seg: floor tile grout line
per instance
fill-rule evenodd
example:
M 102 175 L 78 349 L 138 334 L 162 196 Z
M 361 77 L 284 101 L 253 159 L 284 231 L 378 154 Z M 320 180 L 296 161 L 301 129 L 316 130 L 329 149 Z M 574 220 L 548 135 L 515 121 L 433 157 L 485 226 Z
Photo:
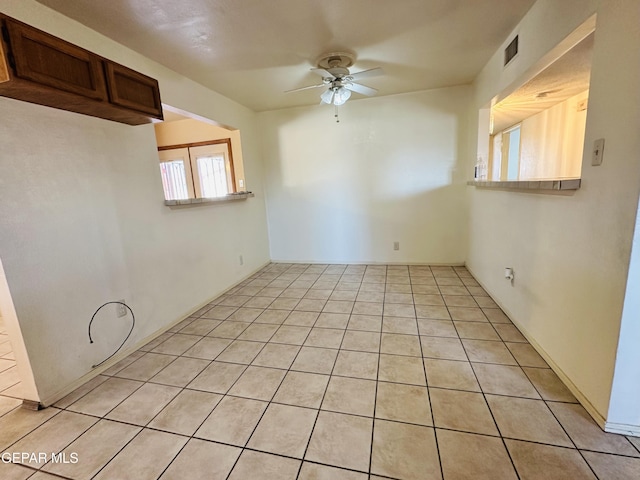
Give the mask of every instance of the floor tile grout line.
M 637 458 L 624 455 L 617 454 L 612 452 L 607 452 L 596 450 L 590 450 L 588 451 L 593 451 L 599 453 L 621 456 L 632 458 Z M 136 426 L 136 427 L 149 428 L 146 426 L 142 426 L 138 424 L 131 423 L 125 422 L 119 422 L 121 423 L 125 423 Z M 575 403 L 561 402 L 552 402 L 555 403 L 566 403 L 571 405 Z M 84 415 L 88 415 L 86 413 L 76 412 L 73 413 L 79 413 Z M 113 420 L 104 418 L 107 420 L 114 421 L 118 422 L 118 420 Z M 512 397 L 515 398 L 524 398 L 522 397 Z M 104 417 L 95 417 L 99 419 Z M 347 377 L 350 378 L 358 378 L 356 377 Z M 501 395 L 495 394 L 499 397 Z M 170 433 L 176 433 L 174 432 L 167 432 Z M 60 406 L 56 408 L 60 409 Z M 400 422 L 403 423 L 408 423 L 406 422 Z M 157 430 L 164 431 L 160 429 L 159 429 Z M 195 390 L 193 389 L 188 389 L 191 390 Z M 362 416 L 360 415 L 355 415 L 358 416 Z M 278 403 L 280 402 L 276 402 L 274 403 Z M 64 410 L 66 409 L 62 409 L 60 410 Z M 534 442 L 532 443 L 536 443 L 538 442 Z M 574 448 L 572 449 L 576 449 L 578 448 Z M 390 382 L 393 383 L 395 382 Z M 244 398 L 246 397 L 241 397 Z M 306 407 L 301 407 L 304 408 Z M 336 412 L 339 413 L 341 412 Z M 463 431 L 465 430 L 460 430 Z M 468 432 L 471 433 L 473 432 Z M 552 445 L 554 444 L 549 444 Z M 587 450 L 589 449 L 584 449 Z
M 240 453 L 236 459 L 233 465 L 226 476 L 227 480 L 236 467 L 244 451 L 250 440 L 265 414 L 271 402 L 268 402 L 260 417 L 256 423 L 251 433 L 242 447 Z M 197 433 L 198 429 L 201 428 L 204 423 L 210 417 L 212 413 L 227 395 L 229 391 L 233 388 L 233 384 L 227 391 L 222 398 L 201 424 L 195 431 L 194 434 Z M 275 395 L 282 384 L 286 376 L 286 372 L 278 387 L 271 398 L 272 400 Z M 283 323 L 290 314 L 290 313 L 283 319 Z M 301 350 L 301 347 L 296 356 L 297 359 L 297 356 Z M 259 354 L 251 361 L 254 361 L 257 357 Z M 236 383 L 242 374 L 238 378 L 234 384 Z M 263 347 L 261 351 L 265 348 Z M 294 360 L 295 362 L 295 357 Z
M 140 435 L 145 429 L 145 427 L 140 427 L 140 430 L 127 442 L 110 457 L 91 477 L 92 479 L 99 475 L 116 457 Z M 124 423 L 123 421 L 118 423 Z M 107 419 L 102 418 L 106 421 Z
M 599 450 L 565 446 L 551 443 L 540 442 L 514 437 L 504 437 L 500 434 L 496 435 L 492 435 L 465 430 L 439 426 L 435 428 L 497 438 L 499 437 L 538 444 L 566 448 L 572 450 L 582 450 L 628 458 L 639 458 L 633 456 Z M 179 433 L 169 430 L 164 430 L 160 428 L 128 422 L 122 420 L 110 419 L 90 414 L 71 411 L 71 412 L 95 418 L 128 425 L 140 428 L 152 429 L 153 430 L 187 437 L 191 437 L 217 443 L 226 443 L 207 439 L 203 437 L 197 437 Z M 238 395 L 226 394 L 205 391 L 199 390 L 187 389 L 193 391 L 199 391 L 216 395 L 247 399 L 265 402 L 266 401 L 248 397 L 243 397 Z M 351 413 L 347 413 L 331 410 L 321 410 L 325 411 L 363 418 L 376 418 L 365 415 Z M 282 405 L 296 406 L 300 408 L 311 410 L 319 410 L 320 408 L 309 407 L 284 403 L 271 400 L 271 403 Z M 398 420 L 388 420 L 398 423 L 419 426 L 426 426 L 422 424 Z M 473 393 L 483 393 L 464 390 L 447 389 L 440 387 L 427 387 L 430 388 L 450 390 Z M 419 386 L 421 385 L 384 381 L 380 381 L 383 383 L 389 383 L 413 386 Z M 526 398 L 494 394 L 490 394 L 493 396 L 501 396 L 511 398 Z M 569 405 L 577 405 L 574 403 L 556 402 L 551 403 L 565 403 Z M 359 377 L 343 377 L 348 378 L 359 379 Z M 320 374 L 324 376 L 329 375 Z M 63 410 L 58 407 L 57 409 Z
M 423 372 L 425 380 L 425 386 L 427 390 L 427 396 L 429 403 L 429 409 L 431 416 L 431 422 L 433 426 L 433 432 L 436 449 L 440 471 L 441 478 L 445 479 L 444 475 L 444 471 L 441 453 L 436 428 L 435 418 L 433 410 L 433 404 L 431 398 L 431 393 L 429 389 L 429 383 L 427 374 L 426 367 L 424 360 L 424 354 L 422 342 L 419 335 L 419 342 L 422 359 L 421 360 Z M 416 317 L 416 326 L 419 334 L 419 327 L 418 320 Z
M 309 438 L 305 447 L 296 476 L 297 479 L 299 477 L 303 466 L 308 449 L 309 445 L 311 441 L 317 420 L 320 413 L 320 409 L 324 400 L 324 397 L 326 394 L 331 377 L 331 374 L 327 381 L 327 385 L 325 386 L 322 398 L 318 407 L 316 415 L 314 420 L 314 424 L 309 434 Z M 295 361 L 302 350 L 303 347 L 311 333 L 311 332 L 317 323 L 320 317 L 321 313 L 318 314 L 306 337 L 294 359 L 291 363 L 288 371 L 284 378 L 286 378 L 286 376 L 289 372 L 291 367 L 293 367 Z M 334 360 L 332 370 L 332 372 L 337 360 L 337 354 Z M 331 293 L 325 303 L 329 301 Z M 273 399 L 278 392 L 275 392 Z M 326 267 L 323 271 L 326 271 Z M 332 289 L 332 294 L 334 290 L 336 290 Z
M 370 476 L 372 473 L 374 449 L 375 431 L 378 389 L 380 372 L 380 364 L 382 344 L 382 331 L 384 319 L 384 314 L 382 318 L 381 330 L 378 336 L 378 355 L 377 362 L 376 379 L 374 397 L 374 408 L 372 416 L 372 426 L 371 439 L 369 463 L 369 467 L 368 471 Z M 384 312 L 384 301 L 386 298 L 386 281 L 385 283 L 385 291 L 383 294 L 383 314 Z M 388 270 L 388 268 L 385 272 L 385 280 Z
M 113 377 L 117 378 L 121 378 L 127 380 L 140 381 L 144 383 L 150 383 L 180 388 L 180 386 L 178 385 L 165 384 L 158 382 L 153 382 L 153 378 L 155 378 L 155 375 L 148 380 L 144 381 L 138 379 L 134 379 L 125 377 L 117 377 L 114 373 Z M 221 361 L 216 360 L 202 359 L 203 360 L 207 360 L 210 364 L 216 361 L 219 363 L 229 363 L 237 365 L 252 366 L 261 367 L 256 365 L 237 362 Z M 492 395 L 511 397 L 518 398 L 532 398 L 514 395 L 509 395 L 497 393 L 492 393 Z M 188 384 L 182 388 L 192 390 L 208 392 L 207 390 L 203 390 L 191 387 L 190 389 Z M 448 360 L 451 361 L 457 361 L 464 362 L 472 364 L 476 363 L 485 364 L 489 364 L 485 362 L 471 362 L 463 360 Z M 306 346 L 309 348 L 313 348 L 328 349 L 337 350 L 332 348 L 328 347 Z M 491 364 L 494 365 L 509 366 L 513 366 L 518 367 L 518 365 Z M 445 389 L 465 391 L 465 390 L 446 388 L 448 387 L 437 387 Z M 271 368 L 275 369 L 286 370 L 278 367 L 263 367 L 261 368 Z M 351 377 L 347 375 L 336 375 L 339 376 L 349 378 L 359 378 L 357 377 Z M 339 350 L 356 351 L 363 351 L 361 350 L 352 350 L 344 349 L 340 348 Z M 403 356 L 405 355 L 394 353 L 388 355 Z M 305 345 L 284 344 L 282 345 L 301 346 Z M 575 402 L 560 402 L 563 403 L 575 404 Z M 390 383 L 404 383 L 402 382 L 397 382 L 387 381 Z M 167 367 L 164 367 L 163 370 L 171 365 L 172 364 L 168 364 Z M 187 358 L 199 358 L 197 357 L 184 357 Z M 225 351 L 223 350 L 218 356 L 222 354 Z M 256 341 L 256 343 L 263 343 L 265 342 L 260 342 Z M 99 385 L 93 388 L 95 389 L 101 385 Z M 411 355 L 406 357 L 413 358 Z M 422 357 L 425 358 L 433 358 L 431 357 Z M 440 358 L 434 357 L 435 360 Z M 85 413 L 83 412 L 76 412 L 79 413 Z M 217 393 L 215 392 L 209 392 L 212 393 Z M 401 333 L 397 335 L 402 335 Z M 414 336 L 413 334 L 409 336 Z M 207 368 L 206 366 L 203 370 Z M 552 401 L 556 400 L 549 400 Z
M 43 472 L 54 477 L 59 478 L 65 480 L 75 480 L 71 477 L 69 477 L 58 474 L 51 472 Z M 31 478 L 41 471 L 40 469 L 34 469 L 31 467 L 26 465 L 20 464 L 13 464 L 15 465 L 19 465 L 23 467 L 28 469 L 33 470 L 34 473 L 28 477 L 26 478 Z
M 233 342 L 232 342 L 220 352 L 214 359 L 209 362 L 210 363 L 195 376 L 188 384 L 180 388 L 180 391 L 176 393 L 166 405 L 143 426 L 142 427 L 143 429 L 147 428 L 147 426 L 167 408 L 169 404 L 173 402 L 173 400 L 185 390 L 186 390 L 188 385 L 196 378 L 214 362 L 216 358 L 224 352 Z M 146 384 L 150 382 L 151 378 L 152 378 L 170 365 L 181 356 L 177 356 L 176 359 L 175 359 L 164 367 L 158 372 L 150 378 L 144 381 L 142 385 L 135 390 L 129 395 L 119 403 L 101 417 L 106 420 L 112 420 L 107 418 L 106 417 L 112 412 L 120 405 L 129 398 L 137 391 L 141 388 Z M 246 366 L 242 373 L 241 372 L 240 377 L 246 370 L 248 366 Z M 134 364 L 136 361 L 140 359 L 138 359 L 131 363 Z M 114 377 L 117 378 L 123 378 L 121 377 Z M 114 455 L 114 457 L 112 459 L 116 457 Z M 136 380 L 139 381 L 141 380 Z M 208 392 L 211 393 L 213 392 Z
M 578 452 L 581 457 L 587 465 L 594 475 L 597 480 L 599 477 L 580 449 L 578 447 L 573 438 L 569 433 L 565 427 L 556 415 L 554 411 L 550 408 L 547 402 L 543 400 L 545 406 L 559 425 L 571 443 Z
M 17 382 L 7 387 L 0 392 L 0 396 L 2 397 L 11 398 L 17 398 L 8 395 L 4 395 L 1 393 L 20 384 L 22 382 L 20 381 Z
M 20 399 L 12 397 L 4 396 L 0 396 L 0 397 L 18 401 L 19 403 L 4 413 L 2 414 L 0 414 L 0 419 L 8 414 L 12 412 L 18 408 L 22 408 L 22 403 Z
M 339 347 L 330 372 L 328 380 L 323 393 L 322 398 L 318 406 L 318 412 L 315 419 L 313 426 L 310 432 L 308 441 L 302 456 L 302 461 L 299 468 L 296 478 L 299 478 L 305 459 L 307 455 L 310 444 L 319 418 L 327 391 L 337 363 L 340 350 L 340 347 Z M 343 334 L 340 345 L 341 346 L 344 341 L 344 337 L 346 333 L 346 326 Z M 348 327 L 348 321 L 347 324 Z
M 77 440 L 85 434 L 98 423 L 101 419 L 97 419 L 97 420 L 79 434 L 63 447 L 54 453 L 58 454 L 62 452 Z M 44 467 L 50 463 L 50 461 L 46 461 L 37 471 L 41 471 Z M 45 424 L 57 415 L 56 415 L 41 425 L 41 426 Z M 81 414 L 73 412 L 79 415 L 88 416 L 90 415 Z
M 82 434 L 74 439 L 70 444 L 65 447 L 67 448 L 102 420 L 131 426 L 141 429 L 114 454 L 95 472 L 92 478 L 97 475 L 127 446 L 141 433 L 146 429 L 153 430 L 157 429 L 148 428 L 146 425 L 141 425 L 123 421 L 105 418 L 110 412 L 102 416 L 95 415 L 64 409 L 61 410 L 92 417 L 98 420 Z M 175 435 L 180 435 L 173 432 L 158 430 L 164 433 L 169 433 Z
M 187 352 L 183 352 L 182 354 L 176 356 L 176 359 L 175 359 L 169 364 L 159 371 L 165 370 L 164 369 L 166 368 L 174 362 L 178 357 L 190 358 L 192 357 L 185 357 L 183 354 Z M 96 388 L 100 387 L 99 386 L 98 384 L 97 386 L 85 393 L 82 397 L 80 397 L 74 401 L 78 401 L 81 398 L 82 398 L 88 394 Z M 596 450 L 593 450 L 596 452 L 605 454 L 610 455 L 625 456 L 623 455 L 618 455 L 614 453 L 604 452 L 600 452 Z M 154 377 L 151 377 L 151 378 L 143 382 L 145 384 L 147 383 L 158 384 L 158 383 L 153 382 L 152 379 Z M 344 350 L 342 349 L 342 344 L 344 341 L 344 335 L 346 335 L 343 332 L 343 337 L 341 342 L 341 346 L 338 349 L 338 351 Z M 567 434 L 568 438 L 571 440 L 574 445 L 575 448 L 572 448 L 577 450 L 582 451 L 576 447 L 575 447 L 575 443 L 574 443 L 572 438 Z M 260 350 L 261 352 L 263 348 L 264 349 L 267 344 L 271 343 L 270 340 L 267 340 L 264 344 L 261 350 Z M 209 335 L 194 335 L 196 336 L 200 336 L 201 338 L 202 339 L 207 337 Z M 489 324 L 493 326 L 492 327 L 495 331 L 495 326 L 493 322 L 489 321 Z M 302 348 L 303 345 L 299 345 L 300 349 L 298 350 L 298 354 L 296 354 L 296 358 L 300 352 Z M 346 333 L 346 332 L 348 329 L 348 323 L 346 328 L 345 326 L 345 329 L 339 329 L 342 330 Z M 331 376 L 333 375 L 333 370 L 335 367 L 336 362 L 334 360 L 334 367 L 333 365 Z M 521 366 L 519 361 L 518 363 L 519 364 L 514 366 L 518 366 L 522 371 L 522 364 Z M 502 343 L 506 345 L 509 342 L 507 342 L 503 339 L 502 338 Z M 543 368 L 548 369 L 548 367 L 535 367 L 535 366 L 531 368 L 538 368 L 542 369 Z M 185 386 L 181 388 L 181 392 L 188 388 Z M 566 431 L 564 428 L 564 426 L 556 419 L 566 433 Z M 209 361 L 209 366 L 215 360 L 215 359 Z M 116 376 L 114 375 L 112 376 L 104 375 L 107 376 L 110 378 L 114 378 Z M 85 431 L 84 433 L 80 434 L 80 436 L 75 439 L 79 438 L 87 432 Z M 295 310 L 291 309 L 289 311 L 289 315 Z M 246 365 L 245 368 L 246 369 L 242 372 L 244 373 L 248 367 L 250 365 Z M 539 392 L 538 388 L 534 385 L 534 389 Z M 339 281 L 334 288 L 333 291 L 336 289 L 339 283 Z M 172 332 L 174 335 L 178 333 L 180 333 L 180 331 L 176 331 L 178 332 Z M 628 443 L 631 443 L 633 445 L 636 450 L 638 450 L 636 446 L 631 442 Z M 284 322 L 280 324 L 278 324 L 280 329 Z M 142 429 L 147 428 L 149 428 L 150 427 L 144 426 L 143 425 Z M 473 363 L 469 360 L 466 361 L 470 364 L 472 364 Z M 134 394 L 137 389 L 129 395 L 130 396 Z M 374 421 L 375 419 L 375 405 L 374 407 Z M 102 417 L 97 417 L 100 419 L 102 418 L 106 420 L 106 417 L 105 419 L 103 415 Z M 260 308 L 264 311 L 263 312 L 267 310 L 266 308 Z M 360 285 L 360 289 L 361 287 L 363 282 L 361 280 Z M 550 401 L 544 400 L 542 401 L 545 401 L 545 404 L 549 402 Z M 377 391 L 377 385 L 378 381 L 377 379 L 376 388 L 376 393 Z M 118 406 L 119 405 L 126 400 L 126 399 L 119 403 Z M 253 325 L 253 321 L 252 321 L 248 323 Z M 59 410 L 66 410 L 66 408 L 60 409 L 59 407 Z M 80 413 L 85 415 L 87 415 L 81 412 L 77 412 L 75 413 Z M 232 343 L 231 341 L 232 344 L 234 340 L 237 340 L 237 337 L 236 339 L 232 339 Z M 556 402 L 559 403 L 569 403 L 567 402 Z M 415 310 L 415 303 L 413 304 L 414 308 L 414 312 Z M 378 332 L 381 337 L 382 332 Z M 152 352 L 154 353 L 158 353 L 161 354 L 163 353 L 157 352 Z M 377 359 L 379 364 L 380 357 Z M 489 307 L 480 307 L 483 308 L 491 308 Z M 260 352 L 257 353 L 256 357 L 258 356 Z M 124 366 L 123 369 L 127 368 L 127 366 Z M 255 298 L 255 294 L 251 297 Z M 355 306 L 355 302 L 358 300 L 354 300 L 354 304 Z M 417 320 L 417 316 L 413 318 Z M 144 353 L 152 353 L 148 351 Z M 139 359 L 135 359 L 133 363 Z M 290 368 L 286 372 L 291 371 Z M 379 367 L 378 370 L 377 377 L 379 373 Z M 107 416 L 112 410 L 106 414 Z M 181 334 L 184 335 L 191 335 L 189 334 Z M 477 363 L 484 363 L 482 362 L 474 362 Z M 47 422 L 44 422 L 44 423 L 40 425 L 41 426 Z M 157 372 L 156 375 L 160 373 L 161 372 Z M 547 404 L 547 408 L 551 409 L 549 407 Z M 501 437 L 502 438 L 504 439 L 506 437 L 502 437 L 502 434 Z M 52 417 L 53 419 L 57 414 Z M 562 447 L 565 448 L 571 448 L 569 447 Z M 628 457 L 631 458 L 637 458 L 635 457 Z M 182 328 L 186 328 L 188 326 L 186 326 Z M 423 369 L 424 367 L 424 361 L 423 363 Z M 301 274 L 298 274 L 298 278 L 300 275 Z M 311 289 L 309 288 L 308 288 L 307 291 Z M 248 328 L 249 325 L 244 329 Z M 518 398 L 523 398 L 521 397 L 515 397 Z M 535 442 L 529 442 L 532 443 L 537 443 Z M 352 313 L 353 311 L 353 306 L 352 308 Z M 219 352 L 221 353 L 217 355 L 219 355 L 223 352 Z M 174 355 L 168 354 L 169 355 L 173 356 Z M 425 373 L 425 378 L 426 376 L 426 371 Z M 326 393 L 326 388 L 325 390 L 325 395 Z M 31 432 L 27 434 L 28 436 Z M 546 444 L 542 443 L 544 444 L 542 445 L 548 445 Z M 554 403 L 555 403 L 555 401 L 551 402 Z M 383 300 L 383 304 L 385 303 Z M 317 319 L 316 317 L 316 321 L 317 323 Z M 313 348 L 315 347 L 311 347 L 309 348 Z M 379 357 L 380 355 L 380 351 L 379 353 Z M 119 378 L 121 377 L 117 377 L 115 378 Z M 484 396 L 484 392 L 482 392 L 483 394 Z M 485 397 L 485 401 L 486 403 L 486 399 Z M 571 403 L 569 404 L 573 404 L 575 403 Z M 527 440 L 523 440 L 521 441 L 525 441 Z M 514 342 L 511 342 L 511 343 L 515 343 Z M 140 388 L 143 386 L 141 385 L 142 386 L 138 388 Z M 35 427 L 37 428 L 36 429 L 40 427 Z M 24 435 L 23 437 L 20 438 L 24 438 Z M 417 336 L 420 337 L 420 335 Z M 518 343 L 519 342 L 515 342 L 516 343 Z M 162 384 L 160 384 L 160 385 L 164 385 Z M 270 403 L 272 401 L 271 399 Z M 117 406 L 116 407 L 113 408 L 117 408 Z M 140 427 L 139 424 L 138 427 Z M 70 442 L 73 443 L 73 442 L 74 441 Z M 315 321 L 314 324 L 315 326 Z M 485 323 L 487 322 L 482 322 Z M 455 327 L 455 322 L 454 325 Z M 317 327 L 320 328 L 322 327 Z M 496 341 L 498 340 L 493 340 Z M 422 349 L 422 344 L 421 347 Z M 322 348 L 324 347 L 319 347 Z M 468 359 L 468 354 L 467 357 Z M 424 356 L 423 359 L 425 358 Z M 475 370 L 474 373 L 475 375 Z M 490 411 L 492 414 L 491 410 Z M 555 413 L 554 416 L 555 418 Z M 494 421 L 495 423 L 495 418 Z M 552 445 L 554 444 L 549 444 Z M 308 449 L 308 444 L 307 447 Z M 371 463 L 371 458 L 370 461 Z M 248 301 L 250 301 L 249 299 Z M 343 349 L 345 350 L 347 349 Z M 207 368 L 206 366 L 205 368 Z M 171 403 L 170 401 L 169 403 Z M 70 411 L 72 411 L 71 409 Z M 8 411 L 7 413 L 9 413 Z M 50 418 L 49 420 L 51 420 Z M 89 428 L 91 428 L 90 426 Z M 469 433 L 471 433 L 470 431 Z M 587 451 L 589 451 L 588 449 Z M 340 468 L 339 466 L 338 468 Z M 466 285 L 465 286 L 466 288 Z M 498 309 L 499 311 L 499 308 Z M 286 322 L 286 319 L 285 320 Z M 456 330 L 457 332 L 457 329 Z M 275 333 L 274 334 L 275 336 Z M 526 342 L 525 343 L 526 345 Z M 295 362 L 295 359 L 294 360 Z M 293 365 L 293 362 L 292 363 Z M 377 395 L 376 396 L 377 398 Z M 224 399 L 224 396 L 223 397 Z M 553 415 L 553 412 L 552 413 Z M 317 422 L 317 419 L 316 420 Z M 315 428 L 315 425 L 314 426 Z M 435 426 L 434 427 L 435 429 Z M 507 450 L 508 452 L 508 449 Z
M 32 428 L 25 434 L 21 436 L 17 439 L 5 447 L 1 449 L 0 450 L 1 451 L 3 452 L 12 447 L 20 441 L 29 435 L 62 412 L 62 409 L 55 409 L 59 410 L 59 411 L 46 420 L 36 426 Z M 54 407 L 49 407 L 52 408 L 56 408 Z M 78 412 L 73 412 L 76 413 Z
M 278 386 L 274 391 L 274 392 L 267 404 L 260 417 L 253 428 L 251 433 L 247 439 L 243 446 L 240 454 L 234 463 L 227 476 L 227 478 L 229 477 L 235 468 L 242 454 L 247 447 L 251 439 L 267 411 L 269 407 L 272 403 L 274 398 L 285 379 L 291 367 L 302 350 L 302 345 L 298 346 L 300 347 L 289 367 L 286 371 L 287 373 L 284 374 Z M 210 416 L 211 414 L 219 404 L 223 400 L 221 399 L 216 406 L 200 426 L 199 429 Z M 303 343 L 306 342 L 307 339 L 310 334 L 313 327 L 312 326 L 307 334 Z M 233 384 L 223 396 L 223 399 L 227 396 L 229 391 L 233 388 Z M 283 323 L 285 322 L 287 317 L 292 314 L 291 313 L 284 318 Z M 264 349 L 268 342 L 262 347 L 261 351 Z M 242 375 L 234 382 L 234 386 L 239 379 Z M 255 358 L 260 355 L 259 354 L 251 361 L 255 361 Z M 314 323 L 314 326 L 316 322 L 317 324 L 317 317 Z M 197 433 L 197 429 L 194 433 L 194 434 Z M 317 419 L 317 414 L 316 416 L 316 421 Z M 306 454 L 306 450 L 305 448 L 305 452 Z M 301 465 L 302 467 L 302 463 L 301 461 Z M 282 324 L 279 325 L 282 326 Z M 292 309 L 291 312 L 293 311 Z M 278 329 L 279 330 L 280 326 Z M 310 442 L 310 437 L 309 440 Z
M 640 443 L 637 445 L 633 442 L 629 440 L 629 436 L 625 436 L 631 445 L 635 448 L 638 453 L 639 455 L 640 453 Z M 634 437 L 637 438 L 639 437 Z
M 463 433 L 485 437 L 488 436 L 494 438 L 501 438 L 539 445 L 561 448 L 572 451 L 579 450 L 624 458 L 638 459 L 640 457 L 589 449 L 581 449 L 569 446 L 524 439 L 510 436 L 492 435 L 481 433 L 446 427 L 438 427 L 434 426 L 433 428 L 449 431 Z M 238 448 L 244 448 L 237 445 L 215 440 L 178 433 L 153 427 L 143 426 L 136 424 L 119 420 L 103 419 L 105 420 L 138 428 L 142 430 L 146 429 L 176 435 L 190 439 L 192 438 L 208 442 L 232 446 Z M 404 424 L 425 427 L 425 425 L 410 422 L 395 420 L 389 420 L 387 421 Z M 345 415 L 371 419 L 371 417 L 349 413 L 335 412 L 328 410 L 323 410 Z M 251 450 L 292 458 L 296 458 L 252 448 Z M 315 408 L 299 406 L 301 408 L 312 410 L 319 410 Z M 92 415 L 84 415 L 91 416 L 99 420 L 103 418 Z M 335 466 L 337 468 L 348 468 Z M 322 462 L 313 462 L 317 464 Z
M 468 361 L 472 368 L 471 369 L 475 379 L 481 391 L 481 395 L 483 396 L 484 402 L 492 418 L 494 425 L 500 436 L 501 441 L 511 463 L 514 472 L 519 479 L 520 475 L 516 467 L 515 463 L 509 450 L 506 444 L 505 439 L 500 429 L 496 420 L 493 412 L 486 397 L 486 394 L 478 378 L 466 348 L 463 342 L 461 341 L 462 346 Z M 454 326 L 457 332 L 457 328 L 454 321 Z M 457 277 L 462 281 L 459 276 Z
M 468 354 L 467 350 L 462 342 L 461 342 L 466 356 L 468 361 L 471 366 L 471 370 L 478 385 L 485 404 L 490 414 L 495 427 L 499 434 L 503 448 L 504 448 L 511 463 L 514 473 L 519 480 L 521 477 L 519 472 L 516 466 L 513 458 L 506 444 L 505 438 L 495 418 L 494 412 L 493 412 L 487 399 L 487 397 L 483 387 L 478 378 Z

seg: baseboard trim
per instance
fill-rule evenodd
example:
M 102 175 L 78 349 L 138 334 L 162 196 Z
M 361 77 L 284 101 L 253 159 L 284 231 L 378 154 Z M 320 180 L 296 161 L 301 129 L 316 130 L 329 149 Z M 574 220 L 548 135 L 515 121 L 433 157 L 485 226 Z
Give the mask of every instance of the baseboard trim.
M 522 324 L 514 318 L 514 315 L 492 296 L 490 292 L 482 282 L 480 282 L 472 270 L 468 265 L 465 265 L 474 278 L 498 305 L 512 322 L 529 342 L 536 351 L 540 354 L 550 367 L 558 376 L 598 425 L 604 430 L 606 430 L 606 418 L 600 413 L 553 359 L 541 346 Z
M 640 425 L 635 425 L 623 424 L 612 422 L 606 422 L 604 430 L 607 432 L 612 433 L 620 434 L 629 436 L 640 437 Z
M 598 411 L 588 399 L 557 364 L 552 358 L 538 343 L 532 336 L 520 323 L 513 320 L 509 314 L 505 312 L 516 326 L 530 343 L 533 347 L 543 358 L 576 398 L 598 425 L 604 430 L 605 428 L 606 419 Z
M 24 399 L 21 406 L 22 408 L 34 411 L 37 411 L 45 407 L 38 401 L 36 401 Z
M 235 283 L 227 288 L 217 293 L 196 307 L 190 310 L 185 314 L 180 316 L 165 326 L 129 347 L 120 352 L 104 364 L 91 370 L 73 382 L 49 396 L 39 402 L 40 408 L 45 408 L 52 405 L 90 380 L 104 372 L 117 363 L 153 340 L 166 332 L 218 297 L 233 289 L 264 268 L 272 262 L 267 261 Z M 27 407 L 24 402 L 37 403 L 29 400 L 23 400 L 23 407 L 37 410 L 38 408 Z
M 278 263 L 296 265 L 300 264 L 319 265 L 398 265 L 421 266 L 443 266 L 460 267 L 465 266 L 465 262 L 448 262 L 444 263 L 434 262 L 401 262 L 379 261 L 354 261 L 338 260 L 332 261 L 302 260 L 281 260 L 274 259 L 269 263 Z

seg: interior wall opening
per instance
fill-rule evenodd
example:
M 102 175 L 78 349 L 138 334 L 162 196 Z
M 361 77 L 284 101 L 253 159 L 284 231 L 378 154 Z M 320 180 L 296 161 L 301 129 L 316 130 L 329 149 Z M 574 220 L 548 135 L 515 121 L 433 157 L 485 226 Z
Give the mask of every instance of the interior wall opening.
M 550 52 L 536 74 L 516 82 L 516 87 L 507 88 L 492 100 L 488 115 L 480 115 L 486 122 L 479 126 L 478 157 L 476 179 L 494 181 L 520 181 L 580 178 L 582 165 L 595 26 L 595 16 L 577 29 Z M 490 140 L 480 141 L 481 136 Z
M 0 258 L 0 400 L 4 403 L 15 401 L 17 405 L 21 403 L 32 408 L 37 408 L 40 401 L 35 384 L 33 374 L 17 316 L 1 260 Z
M 154 124 L 159 157 L 159 165 L 166 200 L 212 199 L 242 193 L 247 190 L 244 172 L 240 131 L 231 127 L 221 125 L 211 120 L 202 118 L 188 112 L 178 112 L 164 105 L 164 122 Z

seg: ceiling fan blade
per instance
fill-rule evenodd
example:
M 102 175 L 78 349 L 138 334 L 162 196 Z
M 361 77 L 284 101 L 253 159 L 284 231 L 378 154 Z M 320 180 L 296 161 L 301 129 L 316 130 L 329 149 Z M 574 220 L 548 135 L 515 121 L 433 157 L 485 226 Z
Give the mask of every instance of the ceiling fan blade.
M 336 78 L 331 73 L 324 69 L 318 68 L 312 68 L 311 71 L 312 72 L 324 78 L 332 78 L 330 79 Z
M 309 89 L 317 88 L 327 86 L 324 84 L 316 84 L 318 85 L 313 85 L 294 89 L 285 91 L 284 93 L 288 93 L 306 90 Z
M 354 80 L 359 80 L 363 78 L 366 78 L 381 75 L 384 73 L 382 68 L 378 67 L 376 68 L 370 69 L 348 75 Z
M 343 86 L 347 89 L 363 95 L 370 96 L 376 95 L 377 89 L 372 88 L 367 86 L 355 83 L 350 83 Z

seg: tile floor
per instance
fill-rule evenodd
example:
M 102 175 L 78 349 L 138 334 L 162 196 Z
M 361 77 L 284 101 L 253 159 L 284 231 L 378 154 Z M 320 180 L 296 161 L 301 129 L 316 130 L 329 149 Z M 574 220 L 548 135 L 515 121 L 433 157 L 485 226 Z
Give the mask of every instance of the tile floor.
M 603 433 L 516 328 L 463 267 L 299 265 L 272 264 L 51 407 L 36 413 L 0 403 L 0 452 L 64 452 L 68 460 L 77 455 L 78 463 L 45 463 L 34 457 L 20 464 L 0 463 L 0 478 L 44 480 L 58 478 L 87 479 L 384 479 L 640 479 L 640 439 Z
M 21 404 L 22 397 L 21 383 L 18 375 L 14 353 L 4 324 L 3 317 L 0 315 L 0 416 L 12 409 Z

